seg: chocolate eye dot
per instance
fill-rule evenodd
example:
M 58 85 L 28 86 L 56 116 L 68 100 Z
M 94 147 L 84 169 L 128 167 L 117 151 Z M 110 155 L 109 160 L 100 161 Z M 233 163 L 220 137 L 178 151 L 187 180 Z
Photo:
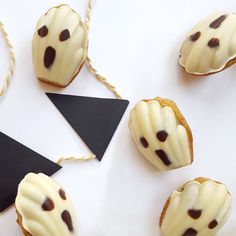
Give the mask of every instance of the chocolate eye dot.
M 64 200 L 66 200 L 66 195 L 64 190 L 62 189 L 60 189 L 59 192 L 60 197 Z
M 201 36 L 201 32 L 199 31 L 194 34 L 190 36 L 190 40 L 193 42 L 197 41 L 200 37 Z
M 50 198 L 46 197 L 46 198 L 42 205 L 42 209 L 45 211 L 52 211 L 54 208 L 54 203 Z
M 192 219 L 196 219 L 200 218 L 201 214 L 202 214 L 202 210 L 200 210 L 190 209 L 189 211 L 188 209 L 188 214 Z
M 214 48 L 219 46 L 220 44 L 220 42 L 218 38 L 213 38 L 208 41 L 208 45 L 210 48 Z
M 218 223 L 217 220 L 214 220 L 210 222 L 208 226 L 209 229 L 215 229 L 213 228 L 217 227 Z
M 147 140 L 145 139 L 147 138 L 141 137 L 140 140 L 141 143 L 144 148 L 148 148 L 149 145 Z
M 48 29 L 46 25 L 42 26 L 38 31 L 38 35 L 41 37 L 44 37 L 48 35 Z
M 159 141 L 161 142 L 165 142 L 168 136 L 168 133 L 166 131 L 162 130 L 162 131 L 157 132 L 156 136 Z
M 70 33 L 68 29 L 66 29 L 61 32 L 59 37 L 60 41 L 65 41 L 70 38 Z

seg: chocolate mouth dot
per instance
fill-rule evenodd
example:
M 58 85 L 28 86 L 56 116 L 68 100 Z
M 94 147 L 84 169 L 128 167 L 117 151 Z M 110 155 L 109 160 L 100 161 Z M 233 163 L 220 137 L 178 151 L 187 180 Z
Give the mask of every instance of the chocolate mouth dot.
M 75 231 L 74 230 L 72 222 L 72 219 L 70 213 L 66 210 L 64 210 L 61 215 L 61 217 L 64 222 L 67 226 L 69 231 L 71 232 Z
M 44 58 L 44 65 L 48 70 L 53 64 L 56 56 L 56 52 L 54 48 L 50 46 L 48 46 L 45 51 Z
M 210 25 L 211 28 L 215 29 L 219 28 L 224 20 L 226 19 L 227 15 L 223 15 L 221 16 L 212 22 Z
M 156 150 L 155 152 L 156 154 L 166 166 L 170 166 L 171 165 L 171 161 L 169 159 L 167 155 L 164 151 L 160 149 L 161 150 Z
M 190 228 L 189 229 L 188 228 L 182 236 L 195 236 L 199 233 L 195 230 L 196 229 Z

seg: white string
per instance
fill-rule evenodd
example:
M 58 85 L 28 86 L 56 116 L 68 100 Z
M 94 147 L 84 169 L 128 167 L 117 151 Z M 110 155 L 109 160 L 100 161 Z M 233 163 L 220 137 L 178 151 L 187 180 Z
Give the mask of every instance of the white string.
M 89 56 L 87 56 L 86 65 L 89 71 L 94 75 L 96 79 L 102 83 L 111 91 L 112 91 L 116 98 L 121 99 L 122 99 L 121 95 L 120 95 L 115 86 L 108 81 L 107 78 L 100 74 L 97 70 L 92 64 L 91 60 Z M 88 31 L 89 31 L 90 26 L 91 14 L 92 4 L 92 0 L 88 0 L 87 3 L 86 15 L 85 24 Z
M 98 72 L 91 62 L 91 60 L 88 55 L 87 57 L 86 64 L 89 71 L 94 75 L 96 79 L 105 85 L 109 90 L 113 92 L 113 93 L 118 99 L 122 99 L 121 95 L 120 95 L 116 89 L 116 87 L 109 82 L 105 77 L 98 73 Z M 86 161 L 92 160 L 96 158 L 95 154 L 91 153 L 91 154 L 87 156 L 77 157 L 71 156 L 73 157 L 61 157 L 56 163 L 60 165 L 63 163 L 67 162 Z M 90 25 L 91 14 L 92 4 L 92 0 L 88 0 L 87 2 L 86 15 L 85 24 L 88 31 L 89 31 Z
M 60 165 L 65 162 L 70 162 L 83 161 L 87 161 L 95 159 L 97 157 L 93 154 L 91 154 L 87 156 L 77 157 L 72 157 L 74 156 L 68 157 L 61 157 L 56 163 Z
M 0 20 L 0 29 L 5 40 L 7 46 L 9 50 L 9 56 L 10 60 L 8 72 L 6 76 L 4 83 L 3 81 L 3 85 L 0 89 L 0 96 L 2 96 L 7 89 L 8 86 L 13 75 L 15 63 L 15 58 L 14 49 L 11 42 L 8 34 L 5 28 L 5 26 Z

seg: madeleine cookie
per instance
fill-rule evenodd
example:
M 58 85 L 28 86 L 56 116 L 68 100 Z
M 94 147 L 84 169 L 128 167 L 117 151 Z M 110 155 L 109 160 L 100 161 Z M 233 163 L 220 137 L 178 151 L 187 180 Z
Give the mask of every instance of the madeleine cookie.
M 39 19 L 33 39 L 33 61 L 37 78 L 47 83 L 62 87 L 67 86 L 79 72 L 87 57 L 88 39 L 88 35 L 86 27 L 78 13 L 77 13 L 67 5 L 60 5 L 60 6 L 51 8 L 48 12 Z
M 197 75 L 205 75 L 221 71 L 230 66 L 236 62 L 236 46 L 235 42 L 236 38 L 236 15 L 222 11 L 219 11 L 212 14 L 201 21 L 188 33 L 187 37 L 182 46 L 180 52 L 180 57 L 179 62 L 181 66 L 185 68 L 186 72 Z
M 174 102 L 170 100 L 157 97 L 157 98 L 150 100 L 145 100 L 138 102 L 132 110 L 130 116 L 129 126 L 133 139 L 137 146 L 139 151 L 154 165 L 161 171 L 174 169 L 186 166 L 191 164 L 193 160 L 193 140 L 190 128 L 187 122 Z
M 160 228 L 164 236 L 212 236 L 216 234 L 225 223 L 229 217 L 231 212 L 231 204 L 232 198 L 226 186 L 222 183 L 201 177 L 187 183 L 176 191 L 174 191 L 166 203 L 160 217 Z
M 75 236 L 77 227 L 76 226 L 76 220 L 75 211 L 71 201 L 68 196 L 62 188 L 49 177 L 43 174 L 28 173 L 19 185 L 15 205 L 18 219 L 17 221 L 22 230 L 23 234 L 26 236 Z

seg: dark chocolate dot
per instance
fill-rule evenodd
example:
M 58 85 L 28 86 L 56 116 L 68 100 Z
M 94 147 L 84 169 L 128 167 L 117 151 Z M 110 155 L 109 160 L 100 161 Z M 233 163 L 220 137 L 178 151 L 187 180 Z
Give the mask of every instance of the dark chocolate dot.
M 208 226 L 209 229 L 215 229 L 213 228 L 217 227 L 218 223 L 217 220 L 214 220 L 210 222 Z
M 56 56 L 56 52 L 55 49 L 49 46 L 49 47 L 46 48 L 44 56 L 44 65 L 46 68 L 50 68 L 53 64 Z
M 157 132 L 156 136 L 159 141 L 161 142 L 165 142 L 168 136 L 168 133 L 167 132 L 163 130 L 164 131 L 161 131 Z
M 60 41 L 65 41 L 70 38 L 70 33 L 68 29 L 66 29 L 61 32 L 59 37 Z
M 67 226 L 69 231 L 73 232 L 74 230 L 72 221 L 70 213 L 66 210 L 64 210 L 61 215 L 61 217 L 64 222 Z
M 167 154 L 162 150 L 156 150 L 155 152 L 162 161 L 166 166 L 170 166 L 171 164 L 170 160 L 168 158 Z
M 208 46 L 212 48 L 217 47 L 220 45 L 220 42 L 218 38 L 213 38 L 208 41 Z
M 227 15 L 223 15 L 221 16 L 212 22 L 210 25 L 211 28 L 215 29 L 219 28 L 223 21 L 226 19 Z
M 196 219 L 200 218 L 201 214 L 202 214 L 202 210 L 198 210 L 190 209 L 192 210 L 188 210 L 188 214 L 191 218 Z
M 38 35 L 41 37 L 43 37 L 47 36 L 48 32 L 48 29 L 46 25 L 42 26 L 38 31 Z
M 148 148 L 149 145 L 147 140 L 143 137 L 142 138 L 141 136 L 140 141 L 144 148 Z
M 201 32 L 199 31 L 194 34 L 190 36 L 190 40 L 194 42 L 198 40 L 200 38 L 201 34 Z
M 190 228 L 186 230 L 182 236 L 196 236 L 198 233 L 195 229 L 191 228 Z
M 53 201 L 49 198 L 47 197 L 42 205 L 42 209 L 45 211 L 52 211 L 54 209 L 54 205 Z
M 60 189 L 59 192 L 60 197 L 64 200 L 66 200 L 66 195 L 64 190 L 62 189 Z

